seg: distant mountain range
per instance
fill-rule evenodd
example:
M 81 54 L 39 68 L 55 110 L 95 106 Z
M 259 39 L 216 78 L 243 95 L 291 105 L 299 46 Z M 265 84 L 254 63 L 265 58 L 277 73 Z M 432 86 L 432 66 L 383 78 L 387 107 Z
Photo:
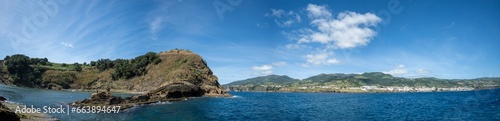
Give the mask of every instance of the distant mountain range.
M 269 75 L 267 76 L 263 76 L 237 81 L 232 82 L 228 84 L 226 84 L 227 86 L 236 85 L 278 85 L 287 84 L 292 82 L 296 82 L 300 81 L 299 79 L 295 79 L 287 76 L 285 75 L 282 76 L 278 75 Z
M 441 79 L 432 77 L 412 78 L 395 77 L 391 75 L 380 72 L 368 72 L 361 74 L 344 74 L 340 73 L 332 74 L 321 74 L 303 79 L 302 80 L 289 77 L 285 75 L 273 75 L 263 76 L 236 81 L 223 85 L 225 89 L 233 91 L 285 91 L 314 92 L 318 91 L 321 92 L 327 92 L 331 91 L 336 92 L 338 91 L 343 92 L 350 92 L 354 90 L 366 90 L 365 87 L 369 87 L 376 88 L 380 90 L 387 90 L 397 88 L 410 88 L 416 92 L 420 88 L 432 88 L 437 91 L 440 89 L 448 90 L 471 89 L 475 89 L 498 88 L 500 84 L 500 78 L 498 77 L 491 78 L 489 77 L 472 79 Z

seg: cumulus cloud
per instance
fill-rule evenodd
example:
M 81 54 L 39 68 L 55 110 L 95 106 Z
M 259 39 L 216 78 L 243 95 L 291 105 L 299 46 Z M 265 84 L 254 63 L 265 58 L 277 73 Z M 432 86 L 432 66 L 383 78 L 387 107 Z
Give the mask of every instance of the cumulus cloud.
M 277 62 L 275 62 L 270 64 L 266 64 L 261 66 L 254 66 L 252 67 L 253 75 L 256 76 L 262 76 L 269 75 L 273 74 L 273 71 L 274 67 L 285 66 L 287 65 L 287 62 L 281 61 Z
M 332 54 L 331 53 L 323 52 L 316 54 L 309 54 L 305 56 L 307 63 L 301 65 L 308 68 L 310 65 L 321 66 L 319 65 L 324 65 L 339 64 L 340 62 L 340 61 L 334 58 L 330 58 L 328 57 Z
M 300 43 L 304 43 L 317 42 L 323 44 L 327 44 L 327 48 L 337 48 L 344 49 L 367 45 L 372 38 L 377 34 L 371 27 L 375 26 L 381 22 L 381 18 L 372 13 L 368 13 L 362 14 L 357 13 L 348 11 L 339 13 L 336 18 L 331 18 L 331 13 L 326 6 L 321 6 L 310 4 L 307 9 L 308 15 L 312 19 L 310 24 L 316 29 L 302 36 L 298 41 Z
M 399 64 L 401 65 L 398 65 L 395 69 L 388 71 L 382 72 L 384 73 L 394 75 L 401 75 L 408 74 L 408 70 L 405 69 L 405 65 Z
M 157 40 L 157 36 L 156 34 L 159 30 L 163 21 L 163 18 L 159 17 L 155 17 L 155 19 L 151 22 L 149 27 L 150 31 L 150 32 L 152 35 L 151 39 L 156 40 Z
M 326 5 L 322 5 L 308 4 L 306 8 L 299 12 L 295 12 L 300 14 L 295 14 L 297 19 L 287 19 L 287 20 L 307 22 L 309 26 L 282 32 L 286 38 L 295 42 L 284 45 L 284 49 L 298 49 L 311 48 L 309 49 L 321 50 L 316 54 L 308 54 L 303 56 L 307 62 L 301 65 L 308 68 L 311 65 L 324 65 L 339 64 L 340 62 L 338 59 L 334 58 L 332 54 L 334 50 L 345 49 L 350 49 L 362 46 L 366 46 L 378 33 L 373 29 L 382 22 L 382 19 L 373 13 L 358 13 L 350 11 L 346 11 L 340 12 L 336 15 L 334 15 L 331 9 Z M 285 11 L 272 10 L 274 14 L 283 16 L 288 13 Z M 283 21 L 280 24 L 278 20 L 278 26 L 284 26 L 293 25 L 294 23 Z M 304 17 L 299 17 L 302 15 L 307 15 Z
M 308 14 L 309 17 L 314 18 L 330 18 L 332 15 L 330 11 L 328 9 L 326 5 L 320 5 L 308 4 L 308 6 L 306 10 L 311 14 Z
M 267 65 L 257 66 L 253 66 L 252 68 L 254 77 L 255 76 L 262 76 L 269 75 L 273 74 L 273 66 L 271 65 L 269 65 L 265 64 Z

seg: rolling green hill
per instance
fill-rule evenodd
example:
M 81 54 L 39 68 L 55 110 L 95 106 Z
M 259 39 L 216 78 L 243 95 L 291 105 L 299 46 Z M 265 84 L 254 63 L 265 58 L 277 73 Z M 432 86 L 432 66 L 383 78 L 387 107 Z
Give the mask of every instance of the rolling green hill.
M 248 79 L 239 81 L 232 82 L 226 85 L 263 85 L 279 85 L 288 84 L 299 81 L 299 79 L 294 79 L 289 77 L 285 75 L 282 76 L 278 75 L 270 75 L 266 76 L 262 76 Z

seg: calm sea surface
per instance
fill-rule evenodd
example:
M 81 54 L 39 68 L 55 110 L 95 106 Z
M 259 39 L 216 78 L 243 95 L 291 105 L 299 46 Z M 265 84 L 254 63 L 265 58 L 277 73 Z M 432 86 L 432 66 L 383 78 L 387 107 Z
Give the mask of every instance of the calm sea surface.
M 162 103 L 138 106 L 128 110 L 115 114 L 78 114 L 74 113 L 66 114 L 50 114 L 63 121 L 70 120 L 184 120 L 285 120 L 398 120 L 500 120 L 500 89 L 493 90 L 470 91 L 464 92 L 438 92 L 416 93 L 374 93 L 358 94 L 336 93 L 277 93 L 243 92 L 229 92 L 235 97 L 225 98 L 207 97 L 193 98 L 183 101 Z M 34 89 L 0 85 L 0 96 L 4 96 L 13 102 L 24 104 L 33 105 L 37 107 L 49 106 L 56 107 L 72 102 L 90 97 L 91 92 L 77 92 Z M 117 94 L 123 96 L 131 96 L 127 94 Z

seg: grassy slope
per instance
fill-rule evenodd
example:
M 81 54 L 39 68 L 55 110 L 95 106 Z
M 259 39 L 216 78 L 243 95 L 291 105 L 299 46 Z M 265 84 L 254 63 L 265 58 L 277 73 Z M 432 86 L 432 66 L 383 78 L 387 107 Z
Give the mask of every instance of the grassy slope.
M 83 66 L 83 70 L 81 72 L 73 71 L 72 63 L 67 65 L 69 66 L 63 67 L 59 64 L 53 63 L 53 66 L 46 66 L 48 70 L 43 73 L 42 80 L 46 82 L 59 84 L 64 83 L 68 83 L 71 87 L 64 87 L 62 88 L 81 89 L 90 89 L 90 90 L 111 88 L 117 90 L 142 91 L 147 91 L 155 89 L 160 86 L 176 81 L 186 81 L 192 83 L 200 83 L 200 80 L 205 80 L 201 82 L 211 85 L 218 85 L 217 77 L 213 75 L 210 69 L 206 65 L 201 56 L 198 55 L 189 51 L 184 51 L 172 50 L 167 52 L 163 52 L 158 54 L 162 61 L 156 65 L 150 63 L 147 67 L 147 71 L 146 75 L 134 77 L 130 79 L 124 79 L 112 80 L 111 75 L 114 71 L 114 69 L 110 69 L 100 72 L 95 67 L 87 66 Z
M 216 76 L 212 75 L 213 73 L 209 68 L 206 63 L 202 58 L 202 57 L 194 53 L 187 51 L 172 51 L 168 52 L 160 53 L 159 55 L 162 60 L 162 62 L 157 65 L 153 66 L 152 65 L 148 66 L 148 72 L 145 76 L 141 77 L 136 77 L 141 79 L 135 83 L 142 88 L 143 86 L 148 87 L 148 83 L 152 83 L 156 85 L 160 85 L 162 86 L 167 84 L 171 82 L 176 82 L 183 81 L 188 82 L 194 84 L 202 84 L 211 85 L 215 86 L 215 85 L 219 86 L 217 80 L 218 80 Z
M 146 74 L 141 76 L 134 77 L 130 79 L 124 79 L 112 80 L 111 76 L 115 69 L 109 69 L 101 72 L 94 66 L 82 66 L 82 71 L 79 72 L 74 70 L 73 64 L 67 64 L 63 66 L 59 63 L 52 63 L 49 65 L 42 66 L 45 70 L 40 78 L 43 85 L 39 86 L 51 89 L 72 89 L 91 90 L 111 88 L 115 90 L 134 91 L 141 91 L 139 92 L 149 91 L 172 82 L 181 82 L 181 81 L 204 86 L 210 86 L 221 87 L 217 81 L 217 78 L 208 67 L 205 61 L 198 55 L 189 51 L 181 50 L 172 50 L 164 52 L 158 54 L 162 61 L 157 64 L 149 64 L 146 68 Z M 8 79 L 8 74 L 1 61 L 0 62 L 0 81 L 10 82 Z

